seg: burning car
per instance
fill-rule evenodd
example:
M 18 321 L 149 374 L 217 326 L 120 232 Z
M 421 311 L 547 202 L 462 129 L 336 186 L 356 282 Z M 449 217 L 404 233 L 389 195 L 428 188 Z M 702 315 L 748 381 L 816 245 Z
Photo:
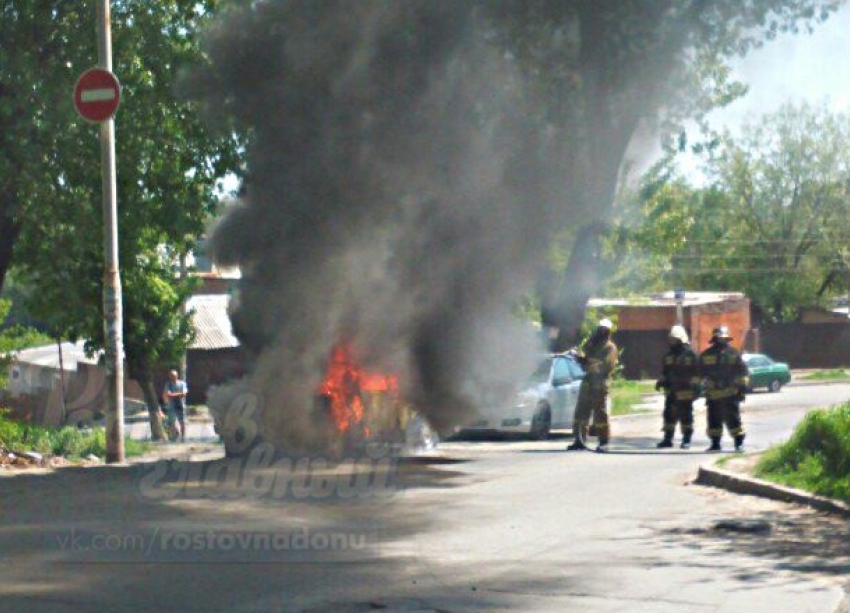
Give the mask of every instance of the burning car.
M 571 428 L 578 397 L 579 388 L 585 372 L 571 354 L 555 354 L 543 358 L 529 380 L 527 386 L 510 401 L 501 406 L 493 404 L 483 409 L 481 418 L 457 429 L 457 433 L 461 435 L 474 432 L 495 431 L 527 433 L 535 439 L 547 439 L 551 429 Z
M 399 442 L 403 440 L 409 410 L 400 400 L 397 377 L 391 374 L 364 370 L 357 365 L 348 346 L 340 343 L 332 352 L 326 375 L 317 393 L 314 424 L 328 431 L 328 438 L 337 440 L 346 445 L 356 445 L 367 440 L 379 440 L 387 442 Z

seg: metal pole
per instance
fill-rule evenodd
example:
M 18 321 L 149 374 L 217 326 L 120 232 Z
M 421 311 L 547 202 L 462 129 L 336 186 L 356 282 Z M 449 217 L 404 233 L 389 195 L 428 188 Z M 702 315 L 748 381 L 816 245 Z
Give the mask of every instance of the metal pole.
M 187 253 L 181 253 L 179 257 L 180 273 L 181 281 L 185 282 L 185 280 L 188 274 L 187 259 Z M 184 350 L 181 355 L 179 369 L 180 367 L 180 375 L 184 381 L 188 381 L 187 364 L 187 350 Z M 184 316 L 188 310 L 186 300 L 184 300 L 181 309 Z
M 676 324 L 680 326 L 684 326 L 683 301 L 684 301 L 685 293 L 683 290 L 674 290 L 674 296 L 676 303 Z
M 104 248 L 105 260 L 103 294 L 103 302 L 106 352 L 105 359 L 107 385 L 106 430 L 106 463 L 124 462 L 124 450 L 124 408 L 123 351 L 122 334 L 123 330 L 121 289 L 118 252 L 116 169 L 115 155 L 114 120 L 110 118 L 100 125 L 100 139 L 102 159 L 102 203 L 104 223 Z M 97 0 L 98 63 L 101 68 L 112 71 L 111 29 L 109 0 Z

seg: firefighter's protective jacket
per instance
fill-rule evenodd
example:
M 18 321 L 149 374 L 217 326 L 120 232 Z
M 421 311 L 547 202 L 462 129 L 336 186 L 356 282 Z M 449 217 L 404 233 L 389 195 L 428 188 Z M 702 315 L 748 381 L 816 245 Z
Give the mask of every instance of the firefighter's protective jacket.
M 740 353 L 733 346 L 714 343 L 699 356 L 699 371 L 705 382 L 705 392 L 707 400 L 717 400 L 742 396 L 745 392 L 748 381 L 748 372 Z
M 608 380 L 612 375 L 618 363 L 618 349 L 612 341 L 598 342 L 591 339 L 585 343 L 579 356 L 579 360 L 586 372 L 585 382 L 592 388 L 607 390 Z
M 701 380 L 699 370 L 698 357 L 689 344 L 683 343 L 670 348 L 663 360 L 662 376 L 659 382 L 676 400 L 684 401 L 697 399 Z

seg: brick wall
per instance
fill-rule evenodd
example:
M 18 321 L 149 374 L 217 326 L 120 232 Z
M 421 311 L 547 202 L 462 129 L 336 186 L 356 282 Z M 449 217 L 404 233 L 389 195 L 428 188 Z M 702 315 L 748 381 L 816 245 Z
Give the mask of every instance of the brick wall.
M 667 340 L 670 328 L 676 323 L 676 306 L 635 306 L 621 306 L 618 315 L 618 324 L 614 339 L 622 351 L 621 362 L 624 374 L 628 378 L 658 377 L 661 360 L 667 349 Z M 754 338 L 750 333 L 750 301 L 744 298 L 707 304 L 688 306 L 683 308 L 683 321 L 695 351 L 703 351 L 708 347 L 713 329 L 725 324 L 733 337 L 732 345 L 742 350 L 747 340 Z
M 713 305 L 704 305 L 693 307 L 685 321 L 691 337 L 691 343 L 695 350 L 702 351 L 709 346 L 712 330 L 723 325 L 728 327 L 733 338 L 731 344 L 740 350 L 743 346 L 751 326 L 749 300 L 744 300 L 733 304 L 729 304 L 726 310 L 718 308 Z
M 626 331 L 669 330 L 676 322 L 676 310 L 675 306 L 668 307 L 664 306 L 624 306 L 619 308 L 617 328 Z

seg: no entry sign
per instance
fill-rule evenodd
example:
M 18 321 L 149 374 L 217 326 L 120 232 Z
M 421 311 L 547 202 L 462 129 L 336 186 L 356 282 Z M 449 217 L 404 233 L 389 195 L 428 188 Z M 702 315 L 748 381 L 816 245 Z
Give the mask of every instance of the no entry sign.
M 119 106 L 120 100 L 120 85 L 115 75 L 105 69 L 97 68 L 92 68 L 83 73 L 77 81 L 74 91 L 74 104 L 79 114 L 89 122 L 102 122 L 111 118 Z

